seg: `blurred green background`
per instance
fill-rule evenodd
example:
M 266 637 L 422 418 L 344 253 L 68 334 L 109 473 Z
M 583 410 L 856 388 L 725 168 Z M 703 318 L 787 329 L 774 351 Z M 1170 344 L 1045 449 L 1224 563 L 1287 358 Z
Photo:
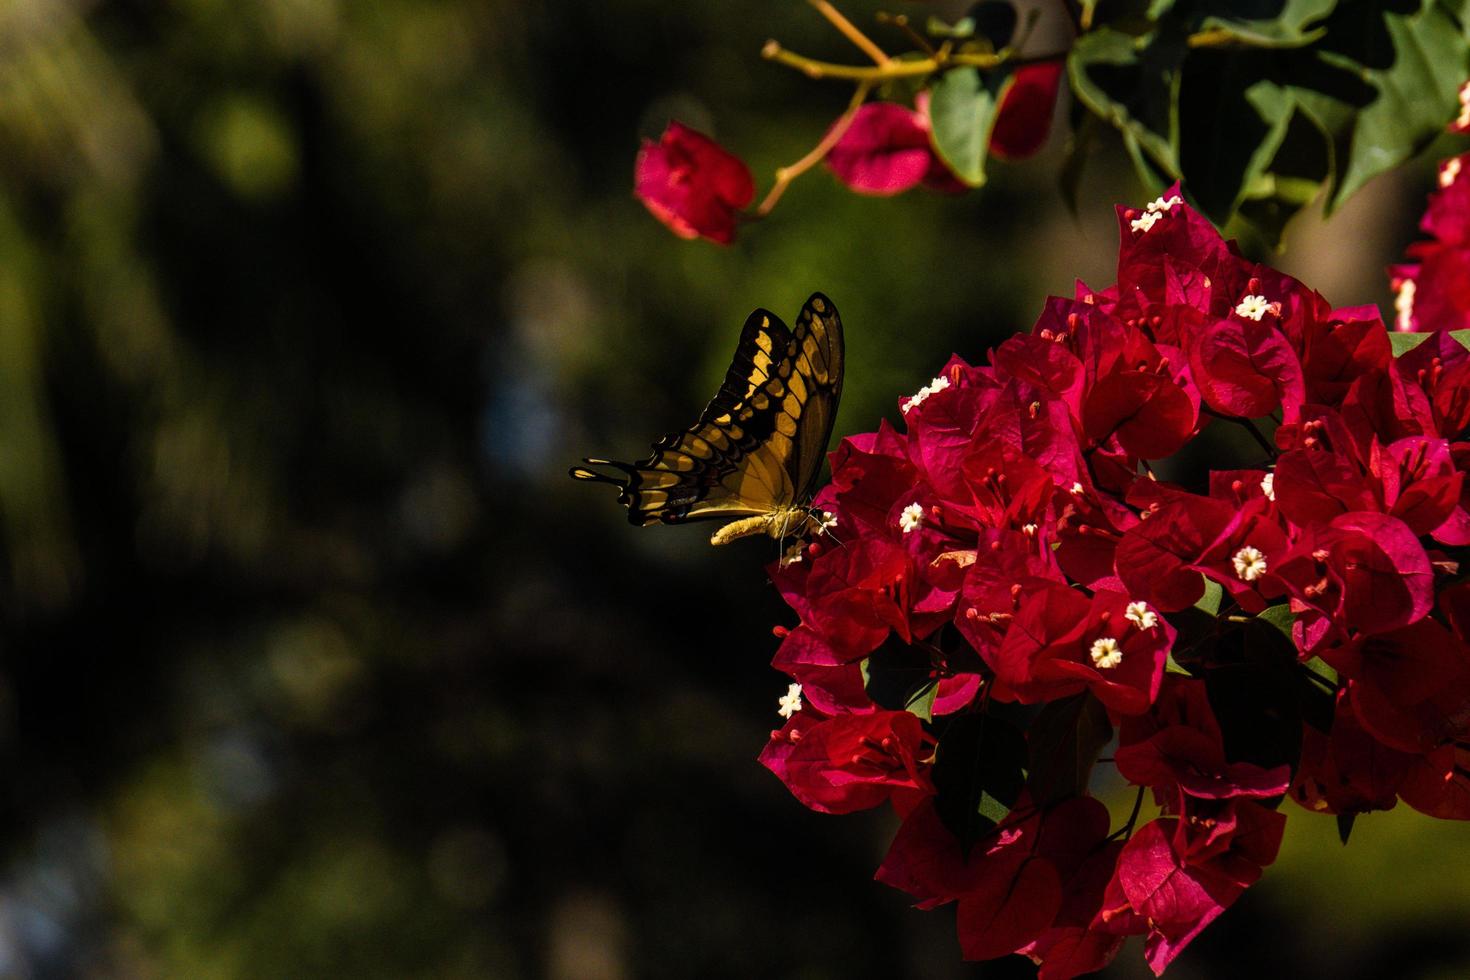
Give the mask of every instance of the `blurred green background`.
M 1053 189 L 1061 138 L 1036 161 L 995 170 L 993 186 L 966 197 L 857 198 L 814 171 L 730 250 L 674 239 L 629 193 L 636 142 L 676 114 L 748 159 L 761 182 L 814 143 L 848 96 L 758 60 L 767 36 L 819 58 L 853 59 L 827 25 L 795 0 L 603 3 L 2 0 L 0 19 L 0 745 L 3 767 L 0 977 L 936 978 L 1029 976 L 1029 964 L 961 965 L 949 910 L 922 914 L 870 879 L 894 827 L 884 814 L 826 817 L 804 811 L 756 761 L 786 682 L 769 668 L 772 624 L 792 622 L 763 578 L 770 542 L 709 549 L 706 527 L 633 530 L 609 494 L 565 479 L 567 465 L 586 453 L 636 458 L 656 436 L 689 422 L 713 391 L 747 311 L 762 304 L 789 318 L 814 288 L 833 296 L 847 324 L 849 368 L 838 433 L 870 430 L 957 351 L 973 360 L 1035 316 L 1045 295 L 1112 281 L 1115 202 L 1145 200 L 1120 155 L 1092 160 L 1075 221 Z M 1352 847 L 1337 846 L 1332 822 L 1295 811 L 1281 862 L 1174 967 L 1175 976 L 1459 977 L 1470 973 L 1470 831 L 1398 811 L 1360 820 Z M 1413 236 L 1430 162 L 1374 184 L 1326 226 L 1310 216 L 1295 230 L 1286 265 L 1340 304 L 1389 301 L 1382 269 Z M 1144 975 L 1131 948 L 1108 975 Z M 877 4 L 848 5 L 867 24 Z

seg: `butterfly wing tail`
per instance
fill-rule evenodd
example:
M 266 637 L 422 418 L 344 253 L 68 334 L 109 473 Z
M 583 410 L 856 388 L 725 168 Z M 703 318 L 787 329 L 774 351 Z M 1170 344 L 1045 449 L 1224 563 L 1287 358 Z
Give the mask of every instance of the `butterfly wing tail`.
M 611 485 L 619 489 L 619 502 L 628 506 L 628 515 L 630 523 L 636 526 L 644 526 L 660 522 L 660 517 L 644 510 L 641 486 L 645 481 L 645 474 L 640 468 L 632 464 L 618 461 L 594 458 L 583 458 L 584 466 L 574 466 L 569 469 L 569 475 L 574 479 Z M 602 472 L 592 467 L 610 468 L 614 473 Z

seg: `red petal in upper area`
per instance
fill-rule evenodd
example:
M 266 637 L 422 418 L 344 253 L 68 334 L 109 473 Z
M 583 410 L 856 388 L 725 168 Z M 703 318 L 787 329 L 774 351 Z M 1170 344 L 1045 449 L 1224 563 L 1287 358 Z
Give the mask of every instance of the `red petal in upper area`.
M 1278 459 L 1273 485 L 1277 506 L 1288 521 L 1300 527 L 1327 522 L 1342 514 L 1354 511 L 1377 509 L 1377 501 L 1365 476 L 1359 472 L 1349 457 L 1318 450 L 1294 450 L 1283 453 Z
M 1121 236 L 1118 264 L 1118 293 L 1121 305 L 1131 308 L 1168 303 L 1168 260 L 1182 268 L 1191 267 L 1203 273 L 1213 284 L 1209 294 L 1214 308 L 1202 312 L 1223 316 L 1236 302 L 1250 274 L 1251 266 L 1236 256 L 1210 222 L 1182 200 L 1181 188 L 1177 183 L 1163 193 L 1152 209 L 1117 208 Z
M 907 555 L 901 547 L 879 537 L 868 537 L 862 547 L 836 547 L 825 551 L 812 562 L 805 583 L 805 623 L 813 628 L 844 663 L 859 660 L 878 646 L 893 629 L 904 635 L 908 627 L 905 612 L 895 600 L 892 587 L 902 580 L 909 567 Z
M 916 469 L 907 459 L 908 447 L 904 437 L 887 426 L 886 421 L 877 435 L 884 438 L 873 440 L 844 439 L 830 455 L 832 481 L 817 498 L 816 505 L 838 511 L 842 527 L 861 533 L 883 535 L 888 533 L 888 516 L 895 503 L 908 495 L 919 479 Z
M 1045 142 L 1050 129 L 1061 78 L 1066 68 L 1062 59 L 1023 65 L 1017 69 L 1001 102 L 990 138 L 990 153 L 1002 160 L 1019 160 L 1033 155 Z
M 635 194 L 659 220 L 681 237 L 690 238 L 702 237 L 728 245 L 734 238 L 737 212 L 750 204 L 754 196 L 754 182 L 745 164 L 706 136 L 672 120 L 658 142 L 644 140 L 635 164 Z
M 1391 514 L 1401 520 L 1418 535 L 1429 534 L 1445 522 L 1459 506 L 1465 475 L 1456 469 L 1448 442 L 1441 439 L 1412 435 L 1384 447 L 1374 454 L 1374 469 L 1381 482 L 1383 502 Z
M 871 102 L 860 106 L 846 131 L 825 157 L 825 164 L 843 184 L 860 193 L 882 196 L 898 194 L 920 184 L 932 165 L 933 157 L 928 129 L 922 116 L 913 110 L 891 102 Z
M 1386 443 L 1411 435 L 1436 435 L 1437 431 L 1432 404 L 1422 388 L 1412 379 L 1405 377 L 1397 362 L 1391 362 L 1386 370 L 1367 372 L 1355 380 L 1344 397 L 1341 408 L 1341 417 L 1362 455 L 1366 456 L 1373 439 Z

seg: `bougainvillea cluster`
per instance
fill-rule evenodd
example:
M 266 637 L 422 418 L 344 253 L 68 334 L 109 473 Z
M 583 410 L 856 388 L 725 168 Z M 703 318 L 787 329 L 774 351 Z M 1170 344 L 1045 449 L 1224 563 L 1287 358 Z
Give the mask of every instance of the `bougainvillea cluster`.
M 769 574 L 800 622 L 775 630 L 782 639 L 773 664 L 793 680 L 762 760 L 807 807 L 838 814 L 890 804 L 903 822 L 876 876 L 928 908 L 954 903 L 963 955 L 980 960 L 1018 952 L 1040 963 L 1042 978 L 1066 978 L 1103 967 L 1129 935 L 1143 935 L 1146 961 L 1159 972 L 1277 858 L 1287 803 L 1335 818 L 1345 840 L 1357 814 L 1404 804 L 1440 818 L 1470 819 L 1470 581 L 1459 571 L 1470 540 L 1470 351 L 1441 329 L 1398 356 L 1376 307 L 1336 309 L 1300 281 L 1245 258 L 1172 189 L 1145 208 L 1120 210 L 1117 284 L 1050 300 L 1030 332 L 1008 338 L 978 367 L 954 357 L 928 386 L 898 404 L 902 425 L 848 438 L 831 454 L 832 480 L 813 503 L 836 523 Z M 1452 180 L 1438 198 L 1434 228 L 1464 228 L 1470 212 Z

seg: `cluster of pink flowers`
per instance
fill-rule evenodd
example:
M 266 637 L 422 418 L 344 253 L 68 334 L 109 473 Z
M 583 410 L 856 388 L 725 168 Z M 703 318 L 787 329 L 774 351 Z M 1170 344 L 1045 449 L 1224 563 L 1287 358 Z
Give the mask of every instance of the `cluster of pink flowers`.
M 904 431 L 889 426 L 844 440 L 832 455 L 832 480 L 813 503 L 836 523 L 770 576 L 801 622 L 785 629 L 773 664 L 793 680 L 762 760 L 807 807 L 840 814 L 890 803 L 904 822 L 876 876 L 929 908 L 956 902 L 959 941 L 967 959 L 1021 953 L 1040 963 L 1042 978 L 1066 978 L 1103 967 L 1129 935 L 1144 935 L 1146 960 L 1159 972 L 1276 859 L 1288 796 L 1310 811 L 1337 814 L 1344 836 L 1354 814 L 1404 803 L 1433 816 L 1470 820 L 1470 583 L 1458 570 L 1470 533 L 1470 352 L 1442 329 L 1396 359 L 1376 308 L 1336 309 L 1296 279 L 1246 259 L 1172 189 L 1142 210 L 1121 209 L 1117 285 L 1050 300 L 1031 332 L 1005 340 L 981 367 L 954 358 L 931 384 L 899 404 Z M 1151 813 L 1110 814 L 1091 784 L 1151 791 Z M 1470 208 L 1452 180 L 1437 202 L 1436 229 L 1470 227 Z

